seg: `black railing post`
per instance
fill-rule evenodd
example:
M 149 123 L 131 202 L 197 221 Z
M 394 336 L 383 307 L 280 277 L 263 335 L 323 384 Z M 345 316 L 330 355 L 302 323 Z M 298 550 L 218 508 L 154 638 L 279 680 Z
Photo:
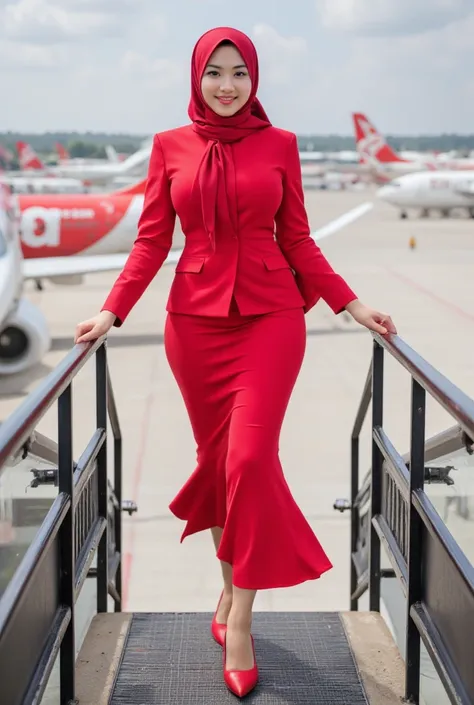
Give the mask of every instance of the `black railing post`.
M 380 569 L 381 555 L 380 539 L 372 522 L 372 518 L 379 515 L 381 511 L 382 493 L 382 476 L 383 456 L 374 438 L 374 430 L 383 426 L 383 376 L 384 350 L 374 339 L 373 348 L 372 397 L 372 470 L 371 483 L 370 522 L 369 575 L 369 609 L 373 611 L 380 611 Z
M 359 518 L 358 506 L 356 506 L 356 499 L 359 487 L 359 436 L 351 438 L 351 521 L 350 544 L 350 610 L 354 611 L 358 611 L 358 599 L 352 599 L 357 587 L 357 573 L 354 562 L 353 557 L 357 549 Z
M 413 493 L 424 488 L 425 428 L 425 410 L 426 394 L 424 389 L 417 381 L 412 378 L 410 461 L 409 465 L 410 475 L 410 501 L 408 515 L 408 559 L 407 564 L 408 572 L 406 640 L 406 699 L 418 705 L 419 701 L 420 681 L 420 633 L 410 614 L 411 607 L 422 600 L 422 535 L 423 525 L 422 520 L 413 503 Z
M 106 521 L 105 528 L 99 543 L 97 555 L 97 612 L 107 612 L 108 602 L 108 488 L 107 465 L 107 436 L 97 456 L 98 509 L 98 516 Z M 96 406 L 97 428 L 104 429 L 107 433 L 107 370 L 106 341 L 96 350 Z
M 64 494 L 70 498 L 70 504 L 59 530 L 60 590 L 60 603 L 70 610 L 70 619 L 61 644 L 60 653 L 60 704 L 65 705 L 75 702 L 75 550 L 74 499 L 72 417 L 72 387 L 70 382 L 58 399 L 58 457 L 59 493 Z
M 122 609 L 122 521 L 122 501 L 123 497 L 122 486 L 122 437 L 114 438 L 114 490 L 118 505 L 115 509 L 114 525 L 115 527 L 115 542 L 116 550 L 120 556 L 120 560 L 117 568 L 115 580 L 116 590 L 120 598 L 119 602 L 115 601 L 115 612 L 120 612 Z

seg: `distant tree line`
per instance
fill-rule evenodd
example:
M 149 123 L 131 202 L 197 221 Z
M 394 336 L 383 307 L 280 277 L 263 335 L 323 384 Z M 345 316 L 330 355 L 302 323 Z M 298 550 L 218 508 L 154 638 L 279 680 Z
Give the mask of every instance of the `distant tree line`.
M 149 135 L 112 134 L 87 132 L 83 133 L 49 132 L 38 134 L 5 132 L 0 134 L 0 143 L 16 155 L 16 141 L 28 142 L 42 158 L 47 160 L 56 158 L 55 144 L 60 143 L 67 149 L 71 157 L 106 158 L 105 147 L 110 144 L 119 152 L 130 154 L 137 150 L 143 141 L 149 138 Z M 436 135 L 418 135 L 412 136 L 386 135 L 387 142 L 397 150 L 430 151 L 445 151 L 456 150 L 460 152 L 468 152 L 474 149 L 474 135 L 445 134 Z M 299 149 L 325 152 L 356 149 L 353 135 L 333 135 L 298 135 Z
M 112 145 L 119 153 L 131 154 L 139 148 L 144 139 L 148 139 L 147 135 L 140 136 L 130 135 L 99 133 L 48 133 L 38 134 L 3 132 L 0 136 L 0 145 L 9 150 L 15 157 L 11 167 L 18 168 L 16 142 L 22 141 L 30 144 L 40 157 L 47 163 L 57 162 L 58 156 L 55 145 L 59 143 L 67 150 L 71 158 L 106 158 L 105 146 Z
M 394 149 L 401 150 L 423 151 L 430 152 L 434 151 L 445 152 L 453 150 L 468 152 L 474 149 L 474 135 L 464 135 L 443 133 L 438 135 L 416 135 L 412 136 L 400 135 L 385 135 L 386 140 Z M 326 152 L 348 150 L 355 150 L 354 136 L 332 135 L 299 135 L 298 139 L 300 150 L 309 150 Z

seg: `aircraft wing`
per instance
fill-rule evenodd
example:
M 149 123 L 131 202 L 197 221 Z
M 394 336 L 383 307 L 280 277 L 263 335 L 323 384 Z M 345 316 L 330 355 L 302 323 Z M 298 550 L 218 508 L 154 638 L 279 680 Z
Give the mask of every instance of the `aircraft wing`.
M 23 275 L 24 279 L 39 279 L 46 278 L 51 279 L 84 274 L 118 270 L 122 269 L 130 253 L 120 253 L 107 255 L 75 255 L 58 257 L 26 259 L 22 261 Z M 311 233 L 314 240 L 320 240 L 333 234 L 364 215 L 374 206 L 372 202 L 359 205 Z M 182 254 L 183 249 L 172 249 L 163 264 L 175 264 Z
M 24 279 L 36 279 L 60 277 L 93 273 L 121 270 L 127 260 L 129 253 L 120 253 L 107 255 L 77 255 L 57 257 L 23 259 L 22 266 Z M 172 264 L 177 262 L 182 250 L 171 250 L 164 264 Z

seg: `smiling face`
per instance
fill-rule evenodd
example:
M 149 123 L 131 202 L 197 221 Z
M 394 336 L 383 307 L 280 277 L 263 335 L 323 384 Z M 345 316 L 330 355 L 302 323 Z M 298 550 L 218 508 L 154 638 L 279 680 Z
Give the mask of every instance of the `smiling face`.
M 224 117 L 230 117 L 239 111 L 248 100 L 251 92 L 252 85 L 248 70 L 242 57 L 234 45 L 225 44 L 218 47 L 211 56 L 204 70 L 201 82 L 201 88 L 204 99 L 208 106 L 217 114 Z

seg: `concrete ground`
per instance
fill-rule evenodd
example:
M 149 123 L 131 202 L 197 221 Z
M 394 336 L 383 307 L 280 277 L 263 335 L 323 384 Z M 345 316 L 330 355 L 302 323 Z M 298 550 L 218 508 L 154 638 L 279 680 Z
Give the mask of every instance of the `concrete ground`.
M 222 584 L 209 533 L 190 537 L 180 546 L 179 539 L 183 526 L 168 510 L 168 505 L 194 467 L 196 450 L 183 403 L 165 358 L 163 343 L 165 304 L 175 267 L 164 267 L 120 330 L 112 330 L 109 340 L 109 364 L 124 437 L 124 495 L 138 502 L 139 514 L 124 518 L 124 581 L 127 610 L 213 610 Z M 367 215 L 320 242 L 323 252 L 367 304 L 391 314 L 403 339 L 464 390 L 474 397 L 473 314 L 474 288 L 474 237 L 472 220 L 457 219 L 399 220 L 396 210 L 379 202 Z M 319 581 L 284 590 L 272 590 L 258 593 L 256 610 L 339 610 L 348 608 L 349 578 L 349 515 L 336 513 L 331 509 L 335 498 L 349 496 L 350 434 L 371 357 L 371 336 L 366 330 L 341 316 L 337 317 L 321 302 L 307 315 L 308 343 L 305 361 L 289 407 L 281 438 L 281 458 L 292 490 L 335 566 Z M 0 419 L 5 418 L 71 348 L 75 323 L 97 312 L 114 280 L 114 273 L 88 276 L 82 287 L 61 287 L 48 283 L 42 293 L 27 291 L 30 298 L 40 304 L 50 322 L 54 343 L 42 366 L 26 378 L 2 380 L 0 390 Z M 409 375 L 393 360 L 387 358 L 385 421 L 388 434 L 401 452 L 408 450 L 410 399 Z M 94 365 L 89 362 L 74 384 L 74 443 L 77 454 L 82 450 L 94 427 Z M 357 205 L 373 198 L 373 192 L 311 192 L 305 197 L 311 225 L 314 230 Z M 429 436 L 451 424 L 451 418 L 433 402 L 428 402 L 427 431 Z M 56 412 L 55 408 L 41 421 L 40 430 L 55 438 Z M 361 469 L 365 472 L 371 455 L 367 429 L 363 432 Z M 416 250 L 409 249 L 409 237 L 416 237 Z

